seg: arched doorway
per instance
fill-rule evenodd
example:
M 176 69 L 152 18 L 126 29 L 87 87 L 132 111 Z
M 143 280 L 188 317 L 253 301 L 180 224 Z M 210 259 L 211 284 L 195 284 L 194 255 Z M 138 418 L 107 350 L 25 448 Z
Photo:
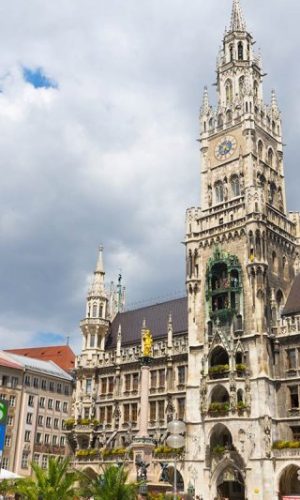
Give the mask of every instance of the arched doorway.
M 282 500 L 287 496 L 287 497 L 292 495 L 300 498 L 300 482 L 298 478 L 298 471 L 300 471 L 300 467 L 295 465 L 291 465 L 286 467 L 281 474 L 280 478 L 279 489 L 280 494 L 279 498 Z
M 237 469 L 232 466 L 229 466 L 221 473 L 217 481 L 217 500 L 245 500 L 245 488 L 244 481 L 241 474 Z
M 177 492 L 184 492 L 184 481 L 181 473 L 176 468 L 176 476 L 177 482 L 176 480 L 177 486 Z M 173 487 L 174 483 L 174 466 L 172 466 L 170 465 L 167 470 L 168 477 L 168 481 Z

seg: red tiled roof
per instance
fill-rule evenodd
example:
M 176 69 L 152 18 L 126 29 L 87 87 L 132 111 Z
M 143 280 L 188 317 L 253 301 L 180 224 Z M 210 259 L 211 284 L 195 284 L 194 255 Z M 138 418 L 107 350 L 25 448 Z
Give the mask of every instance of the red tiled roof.
M 68 372 L 73 371 L 75 364 L 75 354 L 67 344 L 62 346 L 49 346 L 29 348 L 15 349 L 5 350 L 8 352 L 24 356 L 46 361 L 52 361 L 64 370 Z
M 0 358 L 0 366 L 2 366 L 17 369 L 22 369 L 23 367 L 19 364 L 15 362 L 10 361 L 1 357 Z

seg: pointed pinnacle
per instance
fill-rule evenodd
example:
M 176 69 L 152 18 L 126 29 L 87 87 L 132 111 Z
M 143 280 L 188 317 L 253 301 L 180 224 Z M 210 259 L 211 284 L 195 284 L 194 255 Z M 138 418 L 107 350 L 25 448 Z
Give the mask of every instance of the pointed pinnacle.
M 245 31 L 246 27 L 246 26 L 239 0 L 233 0 L 233 5 L 232 10 L 230 27 L 230 31 Z
M 99 253 L 95 272 L 98 273 L 103 273 L 104 275 L 103 255 L 103 247 L 101 244 L 99 247 Z
M 277 111 L 278 110 L 278 106 L 276 94 L 275 90 L 273 88 L 271 95 L 271 105 L 272 109 Z
M 118 331 L 118 338 L 121 338 L 121 324 L 119 324 Z
M 207 113 L 210 109 L 208 90 L 206 86 L 204 87 L 203 98 L 202 105 L 200 111 L 201 115 L 203 115 Z

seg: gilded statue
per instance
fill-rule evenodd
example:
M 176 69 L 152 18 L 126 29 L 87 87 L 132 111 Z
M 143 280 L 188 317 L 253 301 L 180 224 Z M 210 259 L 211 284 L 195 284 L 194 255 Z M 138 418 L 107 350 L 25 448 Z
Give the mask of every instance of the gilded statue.
M 149 357 L 152 355 L 152 351 L 153 339 L 150 330 L 145 330 L 144 334 L 143 335 L 143 356 L 148 357 Z

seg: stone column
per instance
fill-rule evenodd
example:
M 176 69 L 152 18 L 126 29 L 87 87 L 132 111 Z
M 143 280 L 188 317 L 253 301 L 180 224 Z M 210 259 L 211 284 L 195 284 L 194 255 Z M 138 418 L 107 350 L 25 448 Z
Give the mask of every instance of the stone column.
M 139 431 L 137 436 L 140 437 L 148 438 L 148 420 L 149 408 L 149 371 L 150 373 L 149 361 L 147 361 L 147 358 L 142 358 L 141 363 L 141 371 L 140 394 L 140 410 L 139 427 Z

